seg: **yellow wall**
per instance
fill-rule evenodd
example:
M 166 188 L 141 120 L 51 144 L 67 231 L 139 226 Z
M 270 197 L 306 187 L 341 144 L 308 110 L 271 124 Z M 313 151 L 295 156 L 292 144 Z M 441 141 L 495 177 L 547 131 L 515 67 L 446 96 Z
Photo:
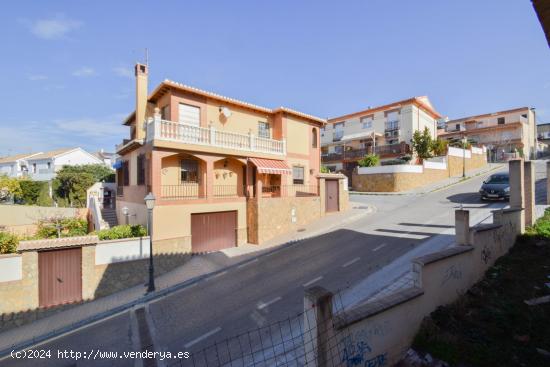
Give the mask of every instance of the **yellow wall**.
M 291 153 L 309 155 L 309 149 L 311 145 L 311 129 L 314 127 L 305 122 L 301 121 L 297 119 L 286 117 L 286 130 L 287 148 L 287 152 Z M 320 141 L 318 145 L 320 146 Z
M 212 100 L 207 100 L 206 116 L 208 124 L 213 124 L 214 127 L 222 131 L 226 131 L 244 134 L 248 134 L 250 130 L 253 134 L 258 135 L 258 122 L 268 122 L 272 130 L 273 126 L 273 122 L 271 118 L 267 113 L 255 112 L 250 110 L 246 110 L 232 105 L 225 105 L 231 111 L 231 115 L 227 120 L 219 111 L 219 106 L 225 107 L 220 102 Z

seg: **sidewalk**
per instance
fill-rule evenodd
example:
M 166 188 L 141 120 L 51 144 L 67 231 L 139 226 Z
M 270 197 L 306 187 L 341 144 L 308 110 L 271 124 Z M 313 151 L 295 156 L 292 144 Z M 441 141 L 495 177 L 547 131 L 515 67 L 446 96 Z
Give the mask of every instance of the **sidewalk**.
M 350 191 L 350 194 L 357 195 L 420 195 L 436 191 L 480 175 L 489 172 L 496 170 L 503 169 L 507 166 L 505 164 L 497 163 L 489 163 L 486 167 L 479 169 L 470 171 L 467 173 L 466 178 L 458 177 L 452 177 L 445 180 L 439 181 L 430 185 L 425 186 L 416 188 L 411 190 L 399 192 L 366 192 Z
M 359 219 L 375 211 L 374 207 L 359 203 L 350 202 L 350 210 L 345 212 L 327 215 L 314 222 L 299 228 L 298 232 L 292 232 L 276 238 L 262 245 L 255 245 L 249 244 L 209 254 L 193 256 L 187 263 L 167 273 L 155 278 L 157 290 L 149 295 L 145 293 L 146 287 L 141 285 L 61 311 L 45 318 L 0 333 L 0 358 L 10 353 L 12 349 L 22 349 L 33 345 L 127 310 L 137 305 L 161 298 L 169 294 L 223 272 L 229 268 L 241 265 L 266 255 L 294 245 L 301 240 L 319 235 L 336 229 Z

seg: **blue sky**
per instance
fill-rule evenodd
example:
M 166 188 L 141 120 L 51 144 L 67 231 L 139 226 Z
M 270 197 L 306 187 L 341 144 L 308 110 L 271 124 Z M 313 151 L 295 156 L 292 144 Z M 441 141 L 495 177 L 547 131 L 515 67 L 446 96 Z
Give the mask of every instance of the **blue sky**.
M 0 65 L 0 155 L 78 145 L 93 152 L 101 148 L 111 151 L 128 133 L 120 122 L 134 107 L 134 84 L 132 68 L 135 61 L 143 60 L 144 48 L 149 48 L 150 89 L 166 78 L 267 107 L 285 106 L 322 117 L 331 117 L 413 96 L 428 95 L 438 111 L 452 118 L 522 106 L 536 106 L 539 122 L 550 122 L 550 52 L 530 0 L 412 1 L 407 0 L 319 1 L 95 1 L 52 1 L 21 1 L 4 4 L 0 16 L 0 39 L 2 46 Z

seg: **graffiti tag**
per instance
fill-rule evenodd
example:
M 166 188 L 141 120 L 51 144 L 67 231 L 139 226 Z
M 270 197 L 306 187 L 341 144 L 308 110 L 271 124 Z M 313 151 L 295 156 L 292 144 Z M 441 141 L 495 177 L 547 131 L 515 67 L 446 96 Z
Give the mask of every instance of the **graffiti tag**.
M 455 265 L 453 265 L 446 269 L 445 274 L 443 280 L 441 284 L 442 286 L 451 280 L 457 280 L 462 278 L 462 272 L 461 270 L 456 268 Z
M 486 246 L 485 246 L 482 251 L 481 254 L 481 258 L 484 263 L 485 264 L 489 264 L 487 263 L 491 260 L 492 256 L 491 250 Z

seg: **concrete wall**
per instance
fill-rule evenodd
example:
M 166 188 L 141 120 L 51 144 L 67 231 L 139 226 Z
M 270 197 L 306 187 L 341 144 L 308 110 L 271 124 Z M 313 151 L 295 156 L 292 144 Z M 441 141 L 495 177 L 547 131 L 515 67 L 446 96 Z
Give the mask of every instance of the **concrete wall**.
M 446 159 L 446 165 L 441 162 L 424 161 L 422 165 L 395 165 L 371 167 L 366 168 L 362 167 L 358 167 L 352 174 L 352 186 L 355 191 L 375 192 L 396 192 L 405 191 L 424 186 L 452 177 L 458 177 L 462 175 L 463 169 L 463 150 L 458 148 L 450 148 Z M 470 150 L 466 150 L 466 172 L 478 169 L 487 165 L 486 151 L 472 148 L 474 152 Z
M 336 365 L 393 365 L 402 358 L 410 346 L 422 320 L 439 306 L 451 303 L 483 277 L 486 271 L 500 257 L 508 252 L 521 232 L 523 218 L 522 209 L 506 209 L 494 213 L 494 224 L 468 227 L 468 211 L 457 211 L 457 228 L 465 225 L 469 230 L 462 236 L 466 243 L 414 259 L 411 268 L 413 283 L 411 287 L 371 301 L 363 302 L 349 310 L 341 311 L 329 317 L 334 324 L 333 337 L 326 341 L 325 348 L 317 344 L 317 350 L 327 350 L 331 352 L 326 356 L 317 356 L 317 358 L 332 358 Z M 318 327 L 322 320 L 318 316 L 312 318 Z M 307 291 L 305 304 L 311 303 Z M 313 342 L 319 344 L 323 340 L 317 339 Z M 322 309 L 322 304 L 316 308 Z M 315 311 L 305 309 L 310 313 Z M 332 302 L 330 298 L 326 302 Z
M 24 235 L 32 235 L 36 232 L 37 224 L 40 220 L 48 219 L 54 217 L 76 217 L 85 219 L 87 214 L 87 209 L 77 208 L 66 208 L 46 207 L 19 205 L 0 205 L 0 228 L 5 227 L 1 230 Z

